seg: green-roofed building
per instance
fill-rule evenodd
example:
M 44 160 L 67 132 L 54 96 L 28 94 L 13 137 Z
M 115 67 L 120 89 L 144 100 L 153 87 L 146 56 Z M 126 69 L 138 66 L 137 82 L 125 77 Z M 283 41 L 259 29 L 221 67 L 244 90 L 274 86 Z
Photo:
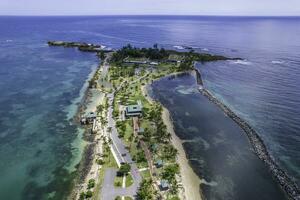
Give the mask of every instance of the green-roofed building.
M 142 106 L 140 103 L 135 105 L 130 105 L 126 107 L 125 112 L 125 116 L 128 117 L 141 117 L 142 115 Z

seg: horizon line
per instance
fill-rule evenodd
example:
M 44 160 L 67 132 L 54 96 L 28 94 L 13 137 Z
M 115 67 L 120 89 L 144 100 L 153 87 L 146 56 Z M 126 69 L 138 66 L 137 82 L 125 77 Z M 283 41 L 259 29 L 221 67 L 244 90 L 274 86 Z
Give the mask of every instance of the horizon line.
M 9 15 L 1 15 L 0 13 L 0 17 L 109 17 L 128 16 L 160 16 L 165 17 L 163 16 L 178 17 L 176 16 L 181 17 L 300 17 L 300 15 L 225 15 L 217 15 L 211 14 L 212 15 L 205 14 L 207 15 L 195 14 L 104 14 L 100 15 L 96 14 L 86 14 L 80 15 L 82 14 L 77 15 L 73 14 L 69 15 L 53 14 L 47 15 L 13 15 L 15 14 Z

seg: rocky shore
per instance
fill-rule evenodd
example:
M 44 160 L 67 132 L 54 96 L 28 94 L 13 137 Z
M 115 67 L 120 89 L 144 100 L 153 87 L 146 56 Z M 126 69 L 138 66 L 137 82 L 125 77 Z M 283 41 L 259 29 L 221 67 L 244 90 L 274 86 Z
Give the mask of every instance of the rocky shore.
M 82 140 L 86 142 L 86 145 L 83 152 L 81 161 L 80 162 L 77 167 L 77 175 L 75 179 L 74 178 L 73 188 L 70 192 L 70 193 L 67 199 L 74 200 L 72 199 L 77 199 L 79 193 L 82 189 L 88 175 L 91 170 L 93 163 L 95 155 L 96 142 L 95 141 L 95 135 L 90 134 L 90 130 L 89 128 L 85 128 L 85 129 Z M 89 88 L 87 88 L 84 93 L 84 95 L 80 103 L 79 103 L 77 112 L 73 120 L 78 125 L 80 125 L 80 121 L 81 117 L 85 112 L 87 108 L 87 104 L 91 101 L 92 97 L 92 96 L 91 92 Z M 92 72 L 92 76 L 94 73 L 96 72 Z
M 94 52 L 98 53 L 103 52 L 111 52 L 114 50 L 110 49 L 109 49 L 102 45 L 96 44 L 91 44 L 78 42 L 74 42 L 56 41 L 48 41 L 48 45 L 51 46 L 61 46 L 67 48 L 76 48 L 81 51 L 88 52 Z
M 284 191 L 285 191 L 289 199 L 296 200 L 300 200 L 300 191 L 298 187 L 294 181 L 287 175 L 287 173 L 282 170 L 273 159 L 268 152 L 266 147 L 263 141 L 254 129 L 245 121 L 238 116 L 228 107 L 221 102 L 215 97 L 207 90 L 203 88 L 203 82 L 201 78 L 201 74 L 199 70 L 195 68 L 197 82 L 199 86 L 199 90 L 201 94 L 205 96 L 212 102 L 222 109 L 225 114 L 232 119 L 243 129 L 247 136 L 251 144 L 254 151 L 257 155 L 269 168 L 276 180 Z

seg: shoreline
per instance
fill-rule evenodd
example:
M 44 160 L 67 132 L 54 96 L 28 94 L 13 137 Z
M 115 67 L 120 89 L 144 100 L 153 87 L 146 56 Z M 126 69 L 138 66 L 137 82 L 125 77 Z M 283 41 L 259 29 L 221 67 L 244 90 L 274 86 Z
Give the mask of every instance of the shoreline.
M 67 199 L 78 199 L 80 192 L 85 186 L 91 174 L 97 174 L 91 172 L 95 171 L 95 169 L 97 173 L 100 166 L 93 162 L 95 157 L 97 145 L 97 136 L 93 134 L 90 134 L 90 127 L 81 127 L 85 130 L 81 139 L 81 142 L 86 142 L 80 161 L 77 165 L 77 174 L 74 180 L 69 194 Z M 72 119 L 74 123 L 78 126 L 80 126 L 80 119 L 83 114 L 89 110 L 89 105 L 94 104 L 100 103 L 97 98 L 93 98 L 96 96 L 93 92 L 93 88 L 89 88 L 88 85 L 85 89 L 84 94 L 81 99 L 78 106 L 76 113 Z M 83 89 L 87 83 L 93 78 L 97 71 L 102 65 L 98 65 L 90 74 L 87 78 L 85 83 Z
M 186 200 L 201 200 L 203 199 L 200 186 L 201 182 L 201 180 L 199 176 L 195 174 L 195 173 L 190 165 L 188 160 L 180 138 L 176 135 L 173 124 L 172 118 L 171 118 L 169 110 L 163 106 L 162 105 L 163 109 L 162 116 L 163 121 L 167 128 L 167 131 L 172 134 L 171 141 L 174 147 L 178 150 L 177 161 L 180 167 L 180 181 L 182 184 L 183 190 L 180 195 L 181 199 Z M 141 87 L 142 92 L 144 96 L 149 102 L 154 103 L 155 101 L 149 94 L 148 90 L 147 88 L 151 85 L 149 84 L 146 85 Z M 177 74 L 170 74 L 166 76 L 162 77 L 162 78 L 170 76 L 178 75 L 180 73 L 175 73 Z
M 288 199 L 296 200 L 300 200 L 300 190 L 296 184 L 289 176 L 285 171 L 281 169 L 274 159 L 269 153 L 267 148 L 263 141 L 256 131 L 244 120 L 236 114 L 227 106 L 219 100 L 212 94 L 208 90 L 203 87 L 203 79 L 202 81 L 200 70 L 194 67 L 195 74 L 196 72 L 196 77 L 197 83 L 199 87 L 198 89 L 200 93 L 217 106 L 242 129 L 245 133 L 248 139 L 250 144 L 258 158 L 264 162 L 280 187 L 285 193 Z
M 182 72 L 166 74 L 155 79 L 152 82 L 163 78 L 180 76 L 180 74 L 195 72 L 195 76 L 199 92 L 218 107 L 229 117 L 240 126 L 241 129 L 245 132 L 251 146 L 258 157 L 266 164 L 274 178 L 286 195 L 288 199 L 296 200 L 300 199 L 300 192 L 298 187 L 295 183 L 284 170 L 282 170 L 269 153 L 262 139 L 252 127 L 244 120 L 237 115 L 228 107 L 220 101 L 211 93 L 207 89 L 203 88 L 204 85 L 201 76 L 200 70 L 194 67 L 193 68 Z M 167 130 L 172 134 L 171 141 L 178 151 L 177 159 L 180 169 L 179 181 L 183 186 L 183 187 L 179 194 L 182 199 L 201 199 L 202 194 L 200 186 L 201 182 L 200 178 L 194 172 L 190 165 L 183 147 L 182 142 L 177 136 L 174 130 L 173 123 L 169 111 L 163 106 L 162 118 L 164 123 L 167 127 Z M 87 142 L 76 170 L 77 175 L 73 182 L 69 197 L 76 197 L 85 184 L 88 177 L 95 176 L 93 170 L 94 166 L 92 162 L 95 156 L 97 144 L 97 136 L 88 133 L 89 128 L 85 128 L 82 140 Z M 78 107 L 76 114 L 73 119 L 76 124 L 78 124 L 78 120 L 83 113 L 87 111 L 89 104 L 97 105 L 97 98 L 93 92 L 94 89 L 87 87 L 83 97 Z M 142 92 L 146 99 L 151 103 L 156 102 L 156 101 L 152 99 L 147 88 L 151 83 L 141 87 Z M 96 69 L 97 69 L 93 74 L 93 76 L 102 65 L 101 63 Z M 92 79 L 88 76 L 87 82 Z M 92 44 L 91 48 L 95 48 Z
M 201 179 L 196 174 L 191 167 L 187 158 L 186 153 L 184 149 L 182 144 L 182 140 L 177 136 L 174 130 L 172 117 L 171 119 L 169 110 L 164 107 L 163 108 L 163 113 L 162 115 L 163 121 L 167 127 L 168 132 L 170 132 L 172 136 L 172 143 L 176 148 L 178 150 L 177 161 L 180 167 L 181 180 L 183 187 L 183 191 L 185 194 L 183 199 L 188 200 L 201 200 L 203 199 L 200 186 L 201 182 Z

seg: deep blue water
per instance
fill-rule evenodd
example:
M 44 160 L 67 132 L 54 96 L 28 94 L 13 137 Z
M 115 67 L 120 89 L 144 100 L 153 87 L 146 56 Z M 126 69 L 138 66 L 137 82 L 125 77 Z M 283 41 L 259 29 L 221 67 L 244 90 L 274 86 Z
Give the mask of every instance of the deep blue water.
M 97 61 L 94 55 L 81 53 L 75 50 L 59 48 L 47 48 L 46 40 L 62 40 L 96 42 L 115 48 L 131 43 L 137 46 L 150 46 L 155 42 L 169 49 L 176 45 L 191 45 L 201 51 L 222 54 L 229 56 L 244 58 L 248 60 L 242 63 L 220 62 L 212 64 L 198 65 L 203 74 L 205 86 L 254 127 L 264 140 L 273 156 L 278 162 L 299 184 L 300 178 L 300 98 L 299 93 L 300 67 L 300 18 L 249 18 L 217 17 L 133 17 L 115 16 L 117 17 L 0 17 L 0 81 L 0 169 L 1 173 L 0 186 L 0 198 L 8 193 L 9 199 L 41 199 L 46 196 L 62 195 L 68 184 L 62 180 L 78 160 L 82 147 L 80 143 L 80 131 L 68 119 L 75 107 L 68 107 L 80 96 L 80 91 L 92 67 L 96 65 Z M 262 166 L 251 170 L 262 171 L 261 176 L 270 179 Z M 203 155 L 200 149 L 194 148 L 188 152 Z M 261 181 L 262 185 L 266 184 L 273 195 L 273 185 Z M 253 159 L 250 154 L 245 154 L 246 158 Z M 236 130 L 235 137 L 240 133 Z M 179 133 L 183 137 L 185 133 Z M 213 169 L 210 177 L 213 177 Z

